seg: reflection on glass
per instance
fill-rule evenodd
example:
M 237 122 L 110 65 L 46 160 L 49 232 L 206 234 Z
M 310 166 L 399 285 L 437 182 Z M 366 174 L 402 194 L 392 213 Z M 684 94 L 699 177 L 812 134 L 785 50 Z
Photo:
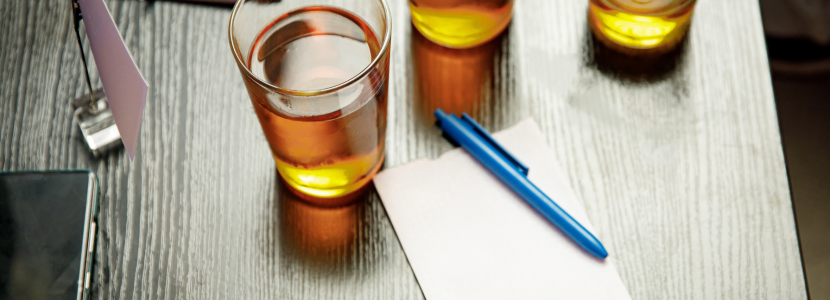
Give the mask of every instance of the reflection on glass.
M 480 107 L 493 98 L 493 88 L 494 70 L 497 50 L 501 47 L 505 34 L 499 36 L 493 40 L 477 47 L 462 49 L 451 49 L 433 43 L 417 31 L 412 30 L 412 51 L 414 60 L 416 95 L 417 101 L 420 105 L 424 120 L 434 120 L 433 113 L 436 108 L 441 108 L 448 113 L 456 114 L 467 113 L 475 116 Z
M 688 29 L 695 2 L 695 0 L 590 0 L 589 13 L 589 23 L 592 30 L 600 41 L 617 50 L 634 54 L 641 53 L 666 52 L 674 48 L 682 39 Z

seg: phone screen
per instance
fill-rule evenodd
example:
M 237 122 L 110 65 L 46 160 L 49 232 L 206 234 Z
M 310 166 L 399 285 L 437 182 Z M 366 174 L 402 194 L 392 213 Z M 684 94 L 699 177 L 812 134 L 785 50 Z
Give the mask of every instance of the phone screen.
M 96 195 L 95 178 L 87 171 L 57 172 L 8 173 L 0 174 L 0 299 L 79 299 L 79 286 L 86 273 L 87 257 L 85 253 L 87 224 L 91 224 L 92 210 Z

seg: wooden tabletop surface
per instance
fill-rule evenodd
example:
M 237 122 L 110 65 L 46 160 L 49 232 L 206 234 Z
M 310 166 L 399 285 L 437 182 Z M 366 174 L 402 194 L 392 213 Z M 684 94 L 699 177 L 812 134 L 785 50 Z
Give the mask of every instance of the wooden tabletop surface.
M 433 125 L 428 112 L 436 107 L 469 111 L 489 130 L 499 130 L 531 116 L 540 124 L 555 157 L 560 161 L 633 299 L 806 299 L 805 287 L 757 0 L 700 0 L 695 11 L 690 35 L 680 51 L 659 59 L 637 60 L 617 56 L 593 41 L 586 25 L 587 0 L 517 0 L 512 24 L 499 38 L 483 46 L 466 50 L 446 50 L 427 41 L 410 26 L 406 0 L 393 0 L 394 20 L 386 168 L 424 157 L 435 157 L 451 148 Z M 0 11 L 0 170 L 63 169 L 89 168 L 99 176 L 102 190 L 93 299 L 419 299 L 423 297 L 377 194 L 371 191 L 353 204 L 335 209 L 318 208 L 292 197 L 280 183 L 270 154 L 228 46 L 227 33 L 230 7 L 159 1 L 106 1 L 150 88 L 137 155 L 131 163 L 123 149 L 97 158 L 86 149 L 68 101 L 86 93 L 80 58 L 71 24 L 69 1 L 46 0 L 34 1 L 1 0 Z M 94 86 L 101 86 L 93 69 Z

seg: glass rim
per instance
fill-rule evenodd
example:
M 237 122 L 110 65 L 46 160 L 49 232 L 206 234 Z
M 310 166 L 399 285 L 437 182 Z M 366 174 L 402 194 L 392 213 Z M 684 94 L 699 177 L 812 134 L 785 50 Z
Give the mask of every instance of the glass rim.
M 389 51 L 391 40 L 391 29 L 392 25 L 391 18 L 391 12 L 386 0 L 374 0 L 380 3 L 383 9 L 385 28 L 383 42 L 375 58 L 359 73 L 347 80 L 336 85 L 322 89 L 310 90 L 298 90 L 282 88 L 264 81 L 252 73 L 242 60 L 237 50 L 239 48 L 233 37 L 233 26 L 238 11 L 246 0 L 238 0 L 232 11 L 228 27 L 228 32 L 229 44 L 237 64 L 241 66 L 243 75 L 248 77 L 261 86 L 274 90 L 278 93 L 293 96 L 315 96 L 327 94 L 338 91 L 351 85 L 357 82 L 371 72 L 373 68 L 379 64 L 385 53 Z
M 670 9 L 664 10 L 657 9 L 647 10 L 632 10 L 623 5 L 616 2 L 619 0 L 598 0 L 602 3 L 616 9 L 621 10 L 628 13 L 633 13 L 650 16 L 654 15 L 671 14 L 675 13 L 678 11 L 689 8 L 689 6 L 694 6 L 698 0 L 686 0 L 686 2 L 679 6 Z

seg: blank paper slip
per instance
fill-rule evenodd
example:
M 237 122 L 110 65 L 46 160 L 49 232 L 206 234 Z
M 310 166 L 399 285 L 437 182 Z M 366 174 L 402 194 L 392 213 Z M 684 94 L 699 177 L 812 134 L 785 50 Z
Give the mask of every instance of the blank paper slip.
M 394 228 L 427 300 L 461 299 L 631 299 L 611 262 L 614 252 L 609 248 L 609 259 L 602 261 L 584 251 L 462 149 L 455 149 L 434 160 L 422 159 L 379 173 L 374 181 Z M 602 240 L 602 235 L 594 231 L 537 125 L 531 118 L 496 134 L 495 139 L 529 168 L 529 179 L 580 223 Z

